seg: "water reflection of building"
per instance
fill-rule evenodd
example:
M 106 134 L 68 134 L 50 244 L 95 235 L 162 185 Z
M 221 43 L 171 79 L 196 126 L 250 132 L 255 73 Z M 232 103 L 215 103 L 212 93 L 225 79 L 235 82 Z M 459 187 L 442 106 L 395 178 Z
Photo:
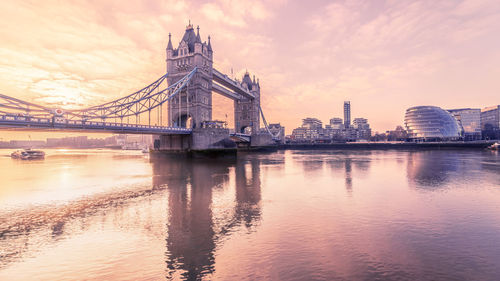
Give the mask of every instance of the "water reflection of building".
M 302 157 L 296 159 L 306 159 L 305 161 L 301 161 L 304 174 L 310 174 L 313 172 L 322 170 L 325 162 L 330 169 L 330 170 L 342 172 L 345 182 L 345 187 L 348 192 L 352 192 L 353 184 L 353 177 L 361 178 L 368 173 L 371 163 L 370 155 L 373 152 L 369 151 L 353 151 L 345 152 L 337 151 L 326 153 L 324 151 L 317 155 L 317 152 L 301 152 Z
M 169 195 L 166 263 L 171 278 L 175 271 L 180 271 L 183 279 L 196 280 L 214 272 L 214 254 L 217 243 L 225 236 L 230 234 L 234 229 L 243 224 L 247 227 L 251 227 L 260 219 L 261 213 L 260 206 L 261 194 L 260 169 L 261 161 L 257 159 L 242 159 L 230 161 L 207 161 L 182 159 L 166 160 L 152 160 L 154 176 L 153 184 L 156 188 L 166 187 Z M 212 197 L 214 189 L 230 182 L 231 171 L 234 166 L 235 198 L 234 207 L 229 218 L 216 219 L 212 209 L 213 203 Z
M 347 158 L 344 160 L 345 174 L 345 185 L 346 189 L 350 194 L 352 191 L 352 160 L 351 158 Z
M 466 178 L 470 180 L 473 176 L 473 171 L 478 170 L 477 163 L 479 161 L 469 161 L 468 159 L 469 155 L 466 152 L 454 151 L 446 151 L 432 150 L 430 151 L 425 151 L 409 152 L 407 157 L 407 177 L 410 185 L 419 188 L 431 190 L 444 187 L 449 181 L 458 181 L 462 178 Z M 479 156 L 474 153 L 469 157 L 475 157 Z
M 368 172 L 370 168 L 371 162 L 370 156 L 372 152 L 370 151 L 360 151 L 356 152 L 352 152 L 345 155 L 343 160 L 344 164 L 344 168 L 345 184 L 346 190 L 350 193 L 352 192 L 353 184 L 353 177 L 360 178 L 364 177 Z
M 493 176 L 500 187 L 500 152 L 498 151 L 494 151 L 490 150 L 492 151 L 487 151 L 483 152 L 483 161 L 481 161 L 481 164 L 480 169 Z

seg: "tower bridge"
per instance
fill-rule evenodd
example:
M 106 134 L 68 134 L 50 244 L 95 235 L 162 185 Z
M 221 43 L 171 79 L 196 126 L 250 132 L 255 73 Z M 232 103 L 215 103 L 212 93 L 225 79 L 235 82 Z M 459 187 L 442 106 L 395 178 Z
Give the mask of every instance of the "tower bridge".
M 155 151 L 169 152 L 233 150 L 237 147 L 259 147 L 273 145 L 281 136 L 273 136 L 267 125 L 260 103 L 260 83 L 246 71 L 240 82 L 213 68 L 213 51 L 209 35 L 208 41 L 202 42 L 198 26 L 196 32 L 190 23 L 176 49 L 174 48 L 170 33 L 166 51 L 166 74 L 147 86 L 127 96 L 99 105 L 77 110 L 47 107 L 0 94 L 0 130 L 45 130 L 139 134 L 151 134 L 155 136 Z M 225 127 L 223 122 L 212 119 L 212 93 L 216 93 L 234 101 L 234 133 Z M 260 126 L 261 116 L 264 126 L 262 130 Z

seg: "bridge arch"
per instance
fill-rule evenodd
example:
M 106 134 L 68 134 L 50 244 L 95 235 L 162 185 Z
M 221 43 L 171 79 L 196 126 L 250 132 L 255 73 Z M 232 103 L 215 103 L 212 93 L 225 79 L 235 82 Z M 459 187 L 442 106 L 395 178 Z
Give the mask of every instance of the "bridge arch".
M 247 125 L 249 126 L 242 126 L 240 129 L 240 133 L 245 134 L 251 135 L 252 133 L 252 125 Z
M 172 123 L 174 126 L 175 127 L 187 128 L 192 129 L 196 127 L 196 123 L 194 118 L 191 113 L 182 112 L 182 113 L 174 115 L 174 117 L 172 121 Z

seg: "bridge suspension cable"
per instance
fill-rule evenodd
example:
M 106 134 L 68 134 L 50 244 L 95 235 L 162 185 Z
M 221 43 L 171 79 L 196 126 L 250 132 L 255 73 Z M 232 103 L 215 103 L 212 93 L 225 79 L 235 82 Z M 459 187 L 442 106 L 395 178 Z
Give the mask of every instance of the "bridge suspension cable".
M 260 105 L 258 105 L 259 111 L 262 117 L 263 121 L 263 122 L 268 133 L 272 136 L 273 140 L 280 140 L 280 135 L 281 131 L 280 131 L 275 135 L 273 134 L 269 128 L 268 124 L 265 117 L 262 109 Z
M 1 94 L 0 95 L 0 115 L 17 115 L 30 116 L 42 118 L 47 118 L 55 113 L 53 109 L 32 103 Z
M 129 95 L 113 101 L 83 109 L 77 110 L 66 110 L 58 108 L 52 108 L 28 102 L 8 96 L 0 94 L 0 115 L 11 116 L 24 116 L 34 118 L 51 118 L 54 116 L 63 116 L 69 120 L 81 119 L 85 121 L 94 120 L 101 120 L 117 118 L 122 120 L 126 117 L 135 116 L 145 112 L 149 112 L 153 109 L 160 107 L 166 102 L 175 96 L 186 87 L 197 70 L 197 67 L 185 76 L 173 84 L 162 89 L 160 88 L 165 85 L 168 74 L 164 75 L 149 85 L 140 90 Z
M 161 106 L 167 101 L 174 97 L 186 87 L 197 70 L 197 67 L 185 76 L 173 84 L 163 89 L 159 89 L 166 81 L 168 74 L 166 74 L 148 86 L 130 95 L 104 104 L 90 107 L 85 109 L 75 110 L 68 112 L 74 119 L 75 117 L 87 120 L 116 118 L 123 119 L 124 117 L 137 116 L 142 113 L 151 111 L 151 110 Z

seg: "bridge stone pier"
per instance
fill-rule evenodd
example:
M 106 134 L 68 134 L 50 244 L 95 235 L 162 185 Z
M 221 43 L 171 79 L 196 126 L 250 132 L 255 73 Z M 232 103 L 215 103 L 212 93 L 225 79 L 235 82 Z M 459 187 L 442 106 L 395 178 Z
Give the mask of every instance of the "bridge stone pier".
M 267 131 L 260 128 L 260 116 L 263 115 L 260 105 L 260 88 L 259 81 L 246 72 L 241 81 L 234 80 L 226 75 L 213 68 L 213 51 L 209 35 L 208 41 L 202 42 L 198 26 L 195 33 L 193 25 L 189 24 L 178 46 L 174 48 L 170 33 L 166 53 L 167 84 L 172 85 L 186 79 L 187 76 L 192 75 L 187 85 L 168 101 L 168 126 L 191 129 L 192 133 L 188 135 L 165 134 L 157 137 L 155 143 L 155 150 L 161 152 L 210 151 L 234 151 L 238 148 L 252 148 L 272 146 L 274 142 L 271 134 Z M 224 126 L 224 122 L 212 119 L 212 92 L 234 100 L 234 119 L 235 129 L 233 134 Z
M 169 134 L 157 136 L 155 142 L 155 149 L 162 151 L 171 152 L 201 151 L 208 150 L 229 150 L 236 149 L 236 144 L 230 140 L 229 129 L 223 128 L 195 128 L 190 135 Z

